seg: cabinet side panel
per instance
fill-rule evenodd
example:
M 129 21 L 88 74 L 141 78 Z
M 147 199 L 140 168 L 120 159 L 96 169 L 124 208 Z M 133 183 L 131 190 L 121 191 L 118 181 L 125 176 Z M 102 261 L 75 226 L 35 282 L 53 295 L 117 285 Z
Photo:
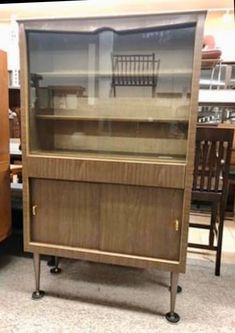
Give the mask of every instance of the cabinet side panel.
M 203 37 L 203 31 L 205 18 L 205 14 L 199 15 L 196 30 L 194 50 L 193 71 L 192 81 L 191 96 L 191 102 L 190 113 L 188 142 L 187 155 L 187 161 L 185 179 L 185 189 L 183 205 L 183 230 L 181 238 L 181 242 L 180 259 L 181 264 L 185 269 L 186 263 L 187 246 L 188 236 L 188 230 L 189 216 L 191 204 L 191 198 L 193 175 L 194 163 L 195 147 L 196 125 L 197 120 L 198 100 L 199 84 L 201 61 L 201 56 Z

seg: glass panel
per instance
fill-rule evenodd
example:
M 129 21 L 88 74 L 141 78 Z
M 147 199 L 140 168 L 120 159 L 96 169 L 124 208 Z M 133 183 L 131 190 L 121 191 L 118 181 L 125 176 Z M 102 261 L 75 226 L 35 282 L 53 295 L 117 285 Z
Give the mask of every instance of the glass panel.
M 117 32 L 111 29 L 104 29 L 91 33 L 67 33 L 28 31 L 27 36 L 29 54 L 30 96 L 30 153 L 59 154 L 111 158 L 145 159 L 154 160 L 160 159 L 175 160 L 185 160 L 191 89 L 192 70 L 195 26 L 185 24 L 180 26 L 145 29 Z

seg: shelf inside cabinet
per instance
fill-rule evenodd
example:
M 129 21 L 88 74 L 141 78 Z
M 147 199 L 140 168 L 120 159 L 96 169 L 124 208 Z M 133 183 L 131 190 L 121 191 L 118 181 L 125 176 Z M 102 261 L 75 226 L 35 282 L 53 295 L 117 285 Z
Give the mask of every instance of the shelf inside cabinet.
M 179 97 L 169 99 L 169 98 L 119 98 L 87 98 L 83 97 L 71 100 L 63 98 L 61 98 L 62 107 L 57 109 L 53 103 L 51 107 L 40 107 L 36 109 L 35 115 L 37 119 L 54 120 L 75 120 L 100 121 L 104 120 L 124 122 L 188 122 L 188 111 L 189 107 L 187 98 Z
M 132 163 L 136 161 L 137 162 L 149 163 L 166 164 L 164 163 L 170 164 L 185 165 L 186 161 L 185 156 L 181 155 L 168 155 L 138 154 L 129 154 L 131 153 L 126 154 L 122 153 L 123 154 L 102 152 L 96 153 L 98 152 L 81 151 L 77 152 L 73 150 L 67 150 L 65 151 L 61 149 L 53 150 L 46 150 L 37 149 L 30 151 L 33 156 L 47 157 L 51 157 L 70 158 L 75 158 L 89 160 L 100 160 L 115 161 L 124 162 L 131 161 Z
M 129 117 L 121 118 L 121 117 L 103 116 L 86 116 L 58 115 L 41 115 L 40 114 L 36 115 L 37 120 L 38 119 L 47 120 L 61 120 L 82 121 L 105 121 L 126 122 L 149 122 L 170 123 L 175 122 L 186 123 L 189 121 L 185 119 L 176 119 L 158 118 L 158 119 L 150 117 L 146 118 L 142 118 L 138 117 L 139 118 Z
M 63 71 L 60 70 L 56 71 L 40 72 L 34 73 L 37 75 L 42 77 L 110 77 L 113 75 L 112 71 L 102 71 L 76 70 L 67 70 Z M 178 68 L 165 68 L 159 70 L 159 75 L 192 75 L 192 69 L 188 68 L 182 68 L 184 69 Z M 124 73 L 129 76 L 133 76 L 137 75 L 128 71 Z M 143 77 L 146 73 L 145 72 L 141 73 L 139 71 L 138 75 L 143 75 Z

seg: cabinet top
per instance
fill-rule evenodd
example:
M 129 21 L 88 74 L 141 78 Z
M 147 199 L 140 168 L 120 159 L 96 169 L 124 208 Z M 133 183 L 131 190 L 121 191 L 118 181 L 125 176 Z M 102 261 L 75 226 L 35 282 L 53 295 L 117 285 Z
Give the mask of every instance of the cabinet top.
M 25 29 L 47 30 L 62 31 L 78 30 L 77 24 L 79 23 L 79 30 L 94 31 L 103 27 L 108 27 L 110 23 L 114 29 L 119 30 L 138 28 L 139 26 L 152 27 L 158 27 L 169 26 L 193 22 L 194 23 L 198 21 L 199 17 L 205 18 L 206 14 L 206 11 L 199 10 L 201 11 L 183 12 L 160 12 L 156 13 L 124 14 L 118 15 L 116 14 L 107 16 L 99 13 L 95 16 L 82 17 L 77 17 L 43 18 L 18 20 L 19 23 L 24 25 Z

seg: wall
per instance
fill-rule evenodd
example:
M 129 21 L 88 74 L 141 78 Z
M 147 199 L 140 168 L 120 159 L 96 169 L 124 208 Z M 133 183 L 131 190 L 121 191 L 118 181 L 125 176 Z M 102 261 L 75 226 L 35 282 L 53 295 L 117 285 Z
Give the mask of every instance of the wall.
M 209 12 L 206 19 L 205 28 L 204 34 L 213 35 L 215 38 L 216 45 L 222 50 L 222 57 L 224 61 L 235 61 L 235 28 L 234 13 L 231 11 L 226 14 L 226 11 L 218 11 L 216 12 Z
M 57 17 L 75 17 L 79 16 L 81 17 L 103 15 L 112 15 L 138 13 L 144 12 L 149 13 L 171 11 L 186 11 L 208 9 L 216 9 L 233 8 L 233 0 L 192 0 L 188 1 L 170 0 L 133 0 L 129 1 L 125 0 L 89 0 L 85 1 L 73 1 L 49 2 L 39 3 L 10 4 L 0 5 L 0 20 L 10 20 L 11 15 L 14 13 L 19 18 Z

